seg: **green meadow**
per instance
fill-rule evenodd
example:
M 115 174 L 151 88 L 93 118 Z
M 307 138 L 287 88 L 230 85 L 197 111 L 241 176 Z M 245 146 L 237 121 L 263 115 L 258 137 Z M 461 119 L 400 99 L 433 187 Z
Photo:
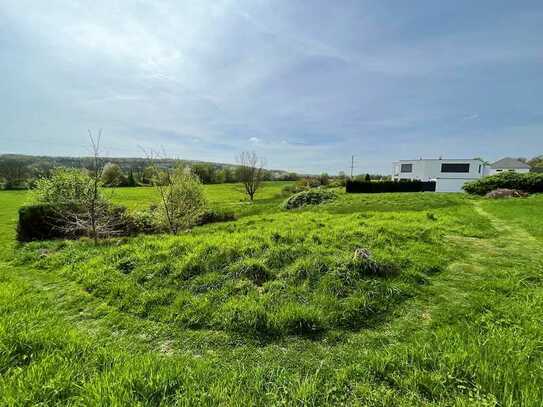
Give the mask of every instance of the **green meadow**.
M 391 194 L 339 194 L 333 202 L 291 211 L 281 210 L 282 188 L 289 183 L 267 182 L 252 204 L 246 201 L 239 185 L 225 184 L 204 186 L 211 207 L 236 212 L 238 220 L 201 226 L 179 236 L 161 235 L 111 239 L 94 246 L 89 240 L 35 242 L 19 246 L 14 240 L 18 208 L 29 199 L 26 192 L 0 191 L 0 405 L 13 406 L 35 405 L 108 406 L 207 405 L 521 406 L 540 406 L 543 395 L 543 195 L 504 200 L 477 199 L 463 194 L 415 193 Z M 152 188 L 121 188 L 109 191 L 114 201 L 132 208 L 143 208 L 158 200 Z

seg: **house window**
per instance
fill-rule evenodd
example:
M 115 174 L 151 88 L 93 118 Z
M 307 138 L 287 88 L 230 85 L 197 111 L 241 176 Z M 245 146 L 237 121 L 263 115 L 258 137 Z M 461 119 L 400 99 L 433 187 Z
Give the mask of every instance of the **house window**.
M 480 165 L 479 164 L 478 171 L 480 174 L 481 172 L 482 166 Z
M 470 164 L 468 163 L 443 163 L 441 166 L 441 172 L 444 173 L 469 173 L 470 169 Z
M 413 164 L 401 164 L 401 172 L 404 173 L 411 173 L 413 169 Z

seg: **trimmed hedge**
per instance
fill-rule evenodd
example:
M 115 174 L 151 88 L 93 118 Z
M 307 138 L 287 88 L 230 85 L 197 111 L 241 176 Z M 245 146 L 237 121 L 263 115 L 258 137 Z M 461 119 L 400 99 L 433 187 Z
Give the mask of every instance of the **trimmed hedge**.
M 69 209 L 72 211 L 73 207 L 61 207 L 45 204 L 24 206 L 19 209 L 19 218 L 17 226 L 17 240 L 21 242 L 27 242 L 37 240 L 46 240 L 60 238 L 73 238 L 78 236 L 68 236 L 63 229 L 64 224 L 59 212 Z
M 431 192 L 435 191 L 436 183 L 435 181 L 424 182 L 417 180 L 395 181 L 381 181 L 373 182 L 353 180 L 348 180 L 346 183 L 346 193 L 376 193 L 399 192 L 422 192 L 426 191 Z
M 485 177 L 478 180 L 466 183 L 462 188 L 468 193 L 478 195 L 484 195 L 496 189 L 513 189 L 523 191 L 529 193 L 539 193 L 543 192 L 543 174 L 533 173 L 519 173 L 508 171 L 494 175 Z
M 19 242 L 25 242 L 56 239 L 75 239 L 84 236 L 83 230 L 67 232 L 66 227 L 66 221 L 62 215 L 63 211 L 70 212 L 77 212 L 77 205 L 63 205 L 37 204 L 33 205 L 24 206 L 19 209 L 19 217 L 17 227 L 17 233 L 16 237 Z M 110 215 L 117 227 L 115 235 L 120 236 L 127 236 L 136 234 L 141 232 L 139 223 L 135 222 L 135 218 L 128 213 L 126 208 L 122 206 L 110 206 Z
M 62 215 L 62 211 L 78 212 L 75 205 L 66 205 L 62 206 L 46 204 L 22 206 L 19 210 L 19 218 L 17 226 L 17 241 L 22 242 L 57 239 L 76 239 L 84 235 L 81 231 L 69 233 L 66 232 L 66 224 Z M 160 225 L 156 220 L 156 209 L 151 208 L 147 210 L 129 212 L 124 206 L 112 205 L 109 209 L 110 215 L 116 227 L 115 236 L 131 236 L 139 234 L 152 234 L 164 232 Z M 197 226 L 213 223 L 232 221 L 238 219 L 233 212 L 214 210 L 206 210 L 198 221 Z

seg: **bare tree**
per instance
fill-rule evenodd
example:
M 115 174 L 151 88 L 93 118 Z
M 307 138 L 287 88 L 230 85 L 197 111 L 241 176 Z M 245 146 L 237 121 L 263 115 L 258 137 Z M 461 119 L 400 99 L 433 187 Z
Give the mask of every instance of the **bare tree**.
M 90 165 L 88 169 L 88 176 L 83 193 L 81 193 L 78 200 L 67 207 L 60 210 L 63 221 L 63 229 L 67 234 L 76 235 L 85 235 L 91 238 L 97 245 L 100 238 L 114 235 L 119 233 L 120 219 L 115 215 L 109 202 L 101 193 L 101 180 L 104 164 L 101 158 L 100 145 L 101 141 L 102 131 L 100 130 L 95 138 L 89 129 L 89 137 L 91 149 Z
M 258 157 L 255 152 L 241 152 L 238 157 L 238 161 L 239 165 L 238 170 L 238 176 L 241 183 L 243 184 L 244 190 L 251 202 L 254 200 L 254 196 L 259 188 L 261 186 L 264 174 L 264 160 Z

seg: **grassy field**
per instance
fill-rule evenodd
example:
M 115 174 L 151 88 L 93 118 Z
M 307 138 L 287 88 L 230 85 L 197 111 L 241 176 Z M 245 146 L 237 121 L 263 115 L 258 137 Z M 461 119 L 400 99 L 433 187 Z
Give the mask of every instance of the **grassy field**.
M 542 228 L 543 196 L 495 202 L 458 194 L 415 193 L 411 194 L 348 195 L 340 193 L 335 202 L 288 213 L 280 209 L 282 183 L 269 183 L 253 205 L 244 201 L 237 185 L 205 186 L 209 201 L 215 208 L 228 208 L 241 216 L 238 221 L 204 226 L 180 236 L 147 236 L 110 240 L 96 247 L 86 240 L 41 242 L 18 246 L 13 244 L 17 208 L 27 199 L 23 192 L 0 192 L 0 405 L 375 405 L 540 406 L 543 395 L 543 277 Z M 154 201 L 153 189 L 116 189 L 113 200 L 131 207 L 142 207 Z M 357 258 L 353 253 L 362 248 L 370 251 L 370 260 Z

